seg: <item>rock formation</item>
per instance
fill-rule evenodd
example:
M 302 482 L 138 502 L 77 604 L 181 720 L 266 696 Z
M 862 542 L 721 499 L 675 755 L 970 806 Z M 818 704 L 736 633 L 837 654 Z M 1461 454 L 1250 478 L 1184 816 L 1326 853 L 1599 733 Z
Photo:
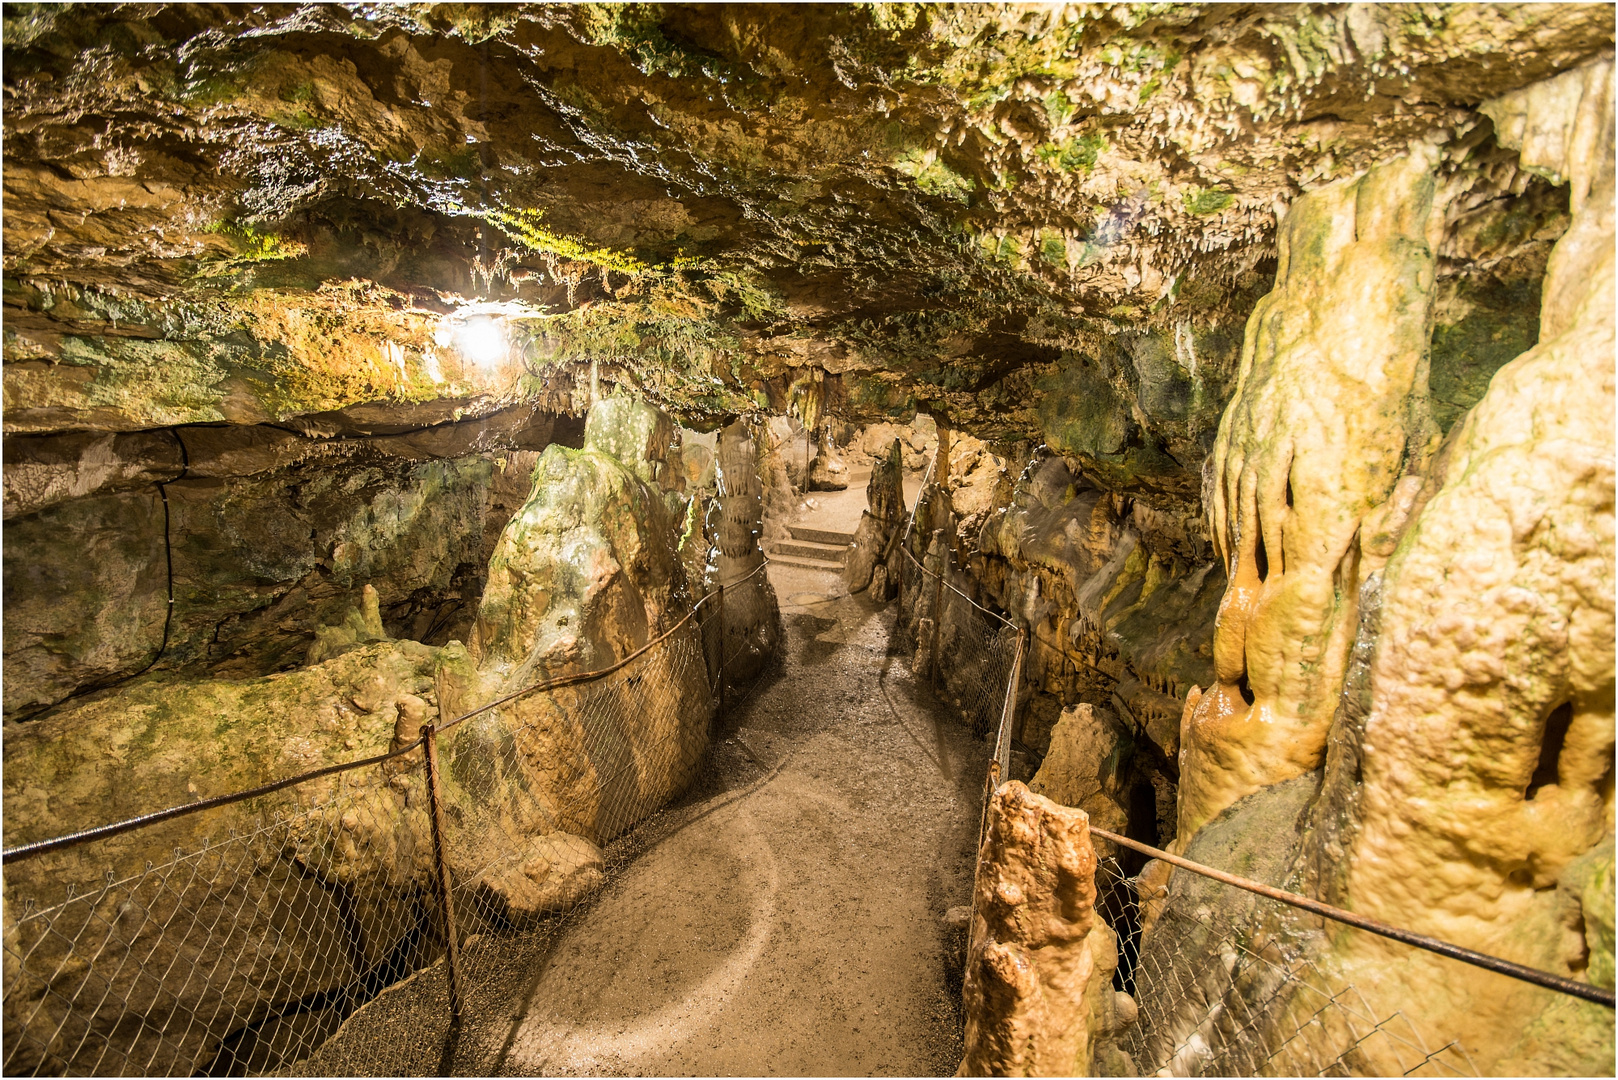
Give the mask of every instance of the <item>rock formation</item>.
M 1260 301 L 1249 320 L 1236 389 L 1209 462 L 1208 504 L 1214 544 L 1230 576 L 1213 641 L 1214 685 L 1189 695 L 1181 734 L 1182 764 L 1177 842 L 1184 844 L 1202 824 L 1244 795 L 1318 767 L 1356 624 L 1358 586 L 1385 556 L 1377 532 L 1396 532 L 1408 503 L 1395 493 L 1418 485 L 1431 440 L 1436 438 L 1425 409 L 1433 279 L 1433 151 L 1423 146 L 1358 178 L 1314 191 L 1292 204 L 1280 226 L 1276 289 Z
M 1121 831 L 1127 828 L 1128 816 L 1119 799 L 1125 797 L 1125 766 L 1131 748 L 1126 735 L 1121 737 L 1116 719 L 1090 704 L 1080 704 L 1064 711 L 1052 730 L 1048 752 L 1034 778 L 1028 784 L 1028 790 L 1061 805 L 1084 810 L 1088 820 L 1110 831 Z M 1093 841 L 1097 850 L 1110 855 L 1116 846 L 1106 841 Z
M 16 952 L 8 951 L 5 1019 L 13 1069 L 65 1069 L 81 1036 L 110 1040 L 107 1067 L 190 1073 L 205 1065 L 239 1014 L 225 1012 L 162 1037 L 127 1021 L 149 1010 L 196 1009 L 208 999 L 236 1000 L 250 1013 L 354 983 L 394 955 L 428 957 L 433 944 L 418 925 L 431 863 L 425 791 L 420 769 L 388 775 L 373 767 L 6 867 L 8 943 L 29 957 L 26 977 Z M 251 787 L 324 766 L 383 753 L 438 717 L 438 676 L 446 666 L 468 666 L 460 646 L 437 649 L 406 641 L 366 645 L 302 670 L 243 681 L 187 681 L 159 673 L 5 733 L 5 830 L 8 847 Z M 75 891 L 95 896 L 106 880 L 139 876 L 146 865 L 169 865 L 177 848 L 191 856 L 129 894 L 110 889 L 92 913 L 68 904 L 55 934 L 16 929 L 21 899 L 50 904 Z M 47 1047 L 22 1036 L 23 1021 L 37 1010 L 56 1021 L 33 1019 L 29 1033 L 67 1026 Z M 89 1008 L 66 1008 L 81 983 L 116 972 L 107 993 L 88 983 Z M 82 931 L 81 958 L 47 981 Z M 95 972 L 83 970 L 83 954 L 103 957 Z M 163 979 L 169 969 L 194 973 L 182 983 Z
M 449 852 L 487 927 L 520 925 L 595 888 L 611 838 L 689 778 L 716 679 L 757 675 L 779 634 L 769 586 L 741 584 L 836 450 L 920 470 L 938 446 L 943 470 L 890 555 L 875 490 L 846 585 L 898 593 L 901 643 L 979 731 L 998 724 L 1012 643 L 1027 641 L 1010 772 L 1131 835 L 1582 980 L 1612 979 L 1611 5 L 1457 5 L 15 5 L 4 12 L 4 704 L 8 845 L 237 783 L 408 742 L 419 720 L 459 713 L 534 679 L 608 667 L 702 608 L 674 637 L 656 694 L 617 680 L 503 708 L 444 734 L 447 796 L 469 823 Z M 1301 958 L 1484 1070 L 1611 1072 L 1612 1034 L 1580 1006 L 1373 943 L 1294 928 Z M 419 799 L 406 772 L 345 794 L 376 810 L 341 849 L 273 864 L 322 928 L 341 888 L 422 896 Z M 1218 934 L 1175 931 L 1204 907 L 1235 935 L 1270 917 L 1123 850 L 1112 854 L 1148 893 L 1140 949 L 1217 975 Z M 1198 1017 L 1140 1010 L 1134 1066 L 1186 1068 L 1238 1002 L 1215 985 Z M 1046 1051 L 995 1050 L 1018 1024 L 983 1017 L 981 1068 L 1046 1069 Z M 18 890 L 97 877 L 68 857 L 6 875 L 8 919 Z M 287 961 L 310 993 L 379 961 Z M 1076 1069 L 1095 1030 L 1036 1039 Z M 174 1051 L 163 1067 L 202 1068 L 201 1040 Z M 419 961 L 437 947 L 429 925 L 401 949 Z M 1343 1068 L 1393 1069 L 1367 1044 Z M 1278 1034 L 1255 1024 L 1233 1054 Z
M 1397 428 L 1381 445 L 1410 475 L 1385 470 L 1376 478 L 1388 501 L 1359 522 L 1357 570 L 1340 569 L 1334 603 L 1358 596 L 1354 646 L 1342 673 L 1323 689 L 1342 691 L 1313 755 L 1279 768 L 1283 754 L 1252 754 L 1240 731 L 1209 726 L 1209 696 L 1188 702 L 1185 741 L 1204 750 L 1182 756 L 1179 845 L 1193 858 L 1221 866 L 1244 861 L 1262 878 L 1320 890 L 1327 898 L 1386 921 L 1567 977 L 1610 985 L 1608 884 L 1612 861 L 1612 470 L 1613 238 L 1611 61 L 1605 59 L 1484 105 L 1502 145 L 1520 151 L 1520 163 L 1571 187 L 1572 221 L 1548 259 L 1537 345 L 1495 372 L 1482 399 L 1456 424 L 1434 460 L 1397 452 Z M 1606 1073 L 1613 1064 L 1610 1010 L 1502 978 L 1458 970 L 1453 962 L 1361 933 L 1302 933 L 1304 955 L 1338 985 L 1355 985 L 1377 1015 L 1420 1015 L 1424 1030 L 1455 1040 L 1471 1066 L 1492 1073 Z M 1255 671 L 1254 626 L 1262 628 L 1274 575 L 1299 565 L 1290 555 L 1253 596 L 1242 596 L 1242 562 L 1262 541 L 1229 533 L 1236 569 L 1215 641 L 1223 696 L 1240 660 Z M 1208 909 L 1207 887 L 1176 871 L 1163 902 L 1179 919 L 1157 918 L 1143 942 L 1143 959 L 1213 954 L 1216 934 L 1186 934 L 1187 914 Z M 1311 1039 L 1321 1062 L 1346 1054 L 1347 1068 L 1376 1074 L 1407 1066 L 1404 1046 L 1358 1036 L 1327 1019 Z M 1312 997 L 1282 983 L 1264 1010 L 1254 1045 L 1265 1046 L 1319 1009 Z M 1223 905 L 1230 934 L 1273 934 L 1276 915 Z M 1263 512 L 1265 483 L 1255 471 L 1249 492 L 1225 480 L 1227 509 L 1238 495 Z M 1189 1036 L 1195 1017 L 1158 1034 L 1157 1061 Z M 1334 463 L 1314 485 L 1335 494 L 1353 474 Z M 1266 659 L 1330 635 L 1281 635 Z M 1245 657 L 1219 651 L 1228 627 L 1246 633 Z M 1257 1008 L 1252 987 L 1225 990 L 1230 1008 Z M 1306 499 L 1294 465 L 1292 505 Z M 1231 412 L 1232 429 L 1253 420 Z
M 1486 106 L 1505 144 L 1521 150 L 1524 162 L 1564 177 L 1571 187 L 1573 220 L 1547 266 L 1539 345 L 1497 372 L 1484 398 L 1461 423 L 1428 483 L 1427 497 L 1382 574 L 1376 648 L 1369 666 L 1361 746 L 1363 776 L 1345 889 L 1358 910 L 1548 971 L 1598 980 L 1611 908 L 1587 906 L 1613 871 L 1613 431 L 1614 279 L 1612 63 L 1584 67 Z M 1455 980 L 1441 964 L 1355 940 L 1354 963 L 1398 971 L 1404 998 L 1443 1012 L 1473 1054 L 1503 1072 L 1611 1069 L 1610 1012 L 1502 981 Z
M 781 634 L 779 610 L 773 588 L 765 572 L 762 546 L 764 498 L 759 460 L 763 452 L 749 429 L 739 421 L 725 427 L 719 435 L 719 521 L 715 546 L 717 555 L 708 589 L 724 586 L 723 612 L 719 627 L 724 647 L 712 656 L 717 678 L 743 685 L 756 676 L 773 655 Z M 717 671 L 722 658 L 724 671 Z
M 851 594 L 860 592 L 872 584 L 873 574 L 880 564 L 883 569 L 880 599 L 886 600 L 887 560 L 892 539 L 896 531 L 902 528 L 906 510 L 903 488 L 903 458 L 901 444 L 896 437 L 886 453 L 874 462 L 867 486 L 867 509 L 863 512 L 847 557 L 843 575 L 844 584 Z
M 698 625 L 683 618 L 693 602 L 679 564 L 677 522 L 662 486 L 681 480 L 668 417 L 628 398 L 607 398 L 591 412 L 582 451 L 553 445 L 537 458 L 530 495 L 497 543 L 469 652 L 456 642 L 441 648 L 387 639 L 372 586 L 337 625 L 319 630 L 305 668 L 241 682 L 151 674 L 6 733 L 6 843 L 13 845 L 402 748 L 428 723 L 445 720 L 546 678 L 610 666 L 672 630 L 668 646 L 648 655 L 632 684 L 609 681 L 513 701 L 450 728 L 440 740 L 447 805 L 457 825 L 445 839 L 452 875 L 471 890 L 463 931 L 487 921 L 518 926 L 577 902 L 604 881 L 600 846 L 684 788 L 700 758 L 713 705 Z M 64 886 L 93 889 L 107 871 L 126 877 L 175 850 L 206 851 L 207 839 L 254 834 L 267 819 L 292 822 L 247 848 L 265 874 L 244 876 L 221 864 L 214 889 L 162 892 L 151 915 L 156 925 L 196 923 L 196 935 L 164 935 L 146 965 L 194 964 L 205 954 L 265 936 L 278 911 L 299 911 L 292 951 L 273 958 L 286 972 L 278 982 L 253 981 L 251 957 L 240 957 L 187 984 L 178 1003 L 194 1005 L 210 995 L 263 995 L 263 1008 L 354 983 L 376 965 L 435 947 L 417 917 L 400 916 L 428 895 L 432 862 L 419 749 L 401 759 L 21 864 L 6 871 L 10 896 L 50 897 Z M 155 1007 L 167 984 L 146 981 L 133 965 L 110 1013 L 71 1013 L 66 1039 L 88 1024 L 118 1044 L 120 1013 Z M 228 1031 L 201 1026 L 159 1046 L 160 1068 L 190 1071 Z M 762 651 L 775 637 L 752 628 L 750 615 L 774 628 L 773 594 L 754 589 L 758 601 L 732 615 L 740 637 Z M 20 977 L 7 1001 L 7 1023 L 62 999 Z M 29 940 L 30 970 L 48 970 L 67 939 Z M 115 920 L 103 953 L 134 948 Z
M 1013 782 L 998 789 L 987 808 L 987 828 L 979 858 L 964 993 L 967 1006 L 966 1049 L 959 1076 L 1073 1076 L 1090 1074 L 1096 1039 L 1116 1023 L 1111 979 L 1116 963 L 1114 936 L 1094 910 L 1095 857 L 1084 812 L 1061 807 Z
M 818 448 L 810 467 L 806 491 L 837 491 L 846 490 L 849 483 L 847 466 L 835 446 L 828 429 L 821 434 Z

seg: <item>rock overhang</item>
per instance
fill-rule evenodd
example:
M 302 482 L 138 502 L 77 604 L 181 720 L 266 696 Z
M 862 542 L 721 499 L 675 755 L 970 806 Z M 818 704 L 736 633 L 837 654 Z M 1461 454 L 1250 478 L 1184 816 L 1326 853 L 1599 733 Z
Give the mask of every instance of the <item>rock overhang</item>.
M 243 10 L 124 4 L 65 12 L 44 4 L 9 12 L 6 29 L 6 431 L 127 430 L 197 422 L 265 423 L 352 407 L 467 399 L 472 414 L 524 399 L 582 412 L 587 377 L 628 384 L 691 423 L 789 407 L 791 384 L 810 368 L 827 373 L 829 405 L 850 418 L 905 416 L 920 408 L 994 438 L 1048 438 L 1042 388 L 1096 364 L 1120 414 L 1067 446 L 1111 485 L 1187 497 L 1212 433 L 1187 400 L 1222 406 L 1231 362 L 1190 362 L 1204 339 L 1231 339 L 1272 276 L 1276 213 L 1301 193 L 1363 170 L 1421 138 L 1445 145 L 1451 183 L 1471 190 L 1445 241 L 1462 276 L 1549 246 L 1559 212 L 1548 184 L 1500 159 L 1476 105 L 1611 47 L 1611 8 L 1175 5 L 773 7 L 649 5 L 287 5 Z M 507 330 L 510 350 L 493 366 L 469 357 L 446 328 L 487 307 Z M 1107 359 L 1130 334 L 1154 337 L 1177 372 Z

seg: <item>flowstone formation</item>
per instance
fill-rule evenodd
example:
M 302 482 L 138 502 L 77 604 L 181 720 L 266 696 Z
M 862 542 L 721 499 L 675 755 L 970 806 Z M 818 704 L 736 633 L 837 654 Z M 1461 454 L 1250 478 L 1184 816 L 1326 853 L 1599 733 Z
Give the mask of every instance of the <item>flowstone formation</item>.
M 1378 442 L 1390 464 L 1373 474 L 1388 503 L 1362 513 L 1377 491 L 1344 504 L 1364 515 L 1337 535 L 1355 538 L 1333 596 L 1359 598 L 1352 651 L 1327 689 L 1341 692 L 1324 728 L 1310 732 L 1309 759 L 1256 752 L 1241 730 L 1209 726 L 1208 696 L 1188 702 L 1181 782 L 1179 848 L 1214 865 L 1246 864 L 1269 882 L 1306 890 L 1385 921 L 1568 978 L 1612 986 L 1613 740 L 1613 172 L 1612 61 L 1606 58 L 1484 105 L 1502 146 L 1520 151 L 1520 163 L 1570 188 L 1571 222 L 1548 259 L 1536 345 L 1500 369 L 1430 462 L 1398 444 L 1420 429 L 1394 423 Z M 1606 1074 L 1614 1067 L 1611 1010 L 1506 978 L 1458 971 L 1452 962 L 1366 934 L 1295 927 L 1239 905 L 1220 909 L 1226 932 L 1259 940 L 1285 939 L 1337 983 L 1354 986 L 1377 1015 L 1421 1016 L 1421 1030 L 1455 1041 L 1471 1066 L 1492 1074 Z M 1250 673 L 1299 646 L 1331 641 L 1315 609 L 1303 609 L 1315 634 L 1271 637 L 1281 648 L 1254 648 L 1254 630 L 1275 634 L 1262 600 L 1285 595 L 1241 570 L 1273 533 L 1265 522 L 1262 540 L 1237 528 L 1225 536 L 1236 567 L 1215 639 L 1222 694 L 1244 658 Z M 1155 921 L 1142 942 L 1142 965 L 1214 958 L 1218 934 L 1186 935 L 1197 911 L 1212 910 L 1206 886 L 1175 870 L 1163 903 L 1181 919 Z M 1284 985 L 1262 1004 L 1238 983 L 1209 1008 L 1259 1011 L 1250 1046 L 1273 1045 L 1319 1009 L 1317 997 Z M 1357 1037 L 1327 1016 L 1312 1039 L 1316 1053 L 1373 1075 L 1400 1067 L 1401 1047 Z M 1341 496 L 1356 473 L 1336 463 L 1313 478 L 1293 465 L 1290 504 Z M 1237 397 L 1220 448 L 1264 435 L 1264 415 L 1242 412 Z M 1223 520 L 1229 525 L 1234 491 L 1262 516 L 1266 484 L 1257 469 L 1245 489 L 1226 480 Z M 1188 1014 L 1154 1035 L 1163 1060 L 1190 1037 L 1198 1018 Z M 1246 637 L 1245 657 L 1219 651 L 1228 629 Z M 1293 686 L 1318 688 L 1319 660 Z M 1230 1053 L 1237 1041 L 1213 1041 L 1208 1054 Z M 1312 553 L 1343 560 L 1336 549 L 1317 544 Z
M 1614 240 L 1612 65 L 1608 60 L 1487 105 L 1505 144 L 1521 149 L 1525 163 L 1564 177 L 1572 189 L 1572 225 L 1550 258 L 1538 345 L 1497 373 L 1485 397 L 1463 422 L 1429 481 L 1429 496 L 1382 574 L 1376 645 L 1366 673 L 1357 817 L 1343 890 L 1356 907 L 1380 918 L 1549 971 L 1612 987 L 1610 884 L 1613 860 L 1613 470 Z M 1504 1072 L 1612 1070 L 1611 1012 L 1512 984 L 1457 982 L 1434 962 L 1355 940 L 1349 960 L 1444 1013 L 1471 1049 Z
M 1426 390 L 1436 238 L 1428 236 L 1432 212 L 1434 151 L 1421 147 L 1356 179 L 1331 185 L 1298 199 L 1279 225 L 1276 289 L 1258 303 L 1249 321 L 1235 392 L 1208 463 L 1210 520 L 1216 552 L 1230 573 L 1213 640 L 1214 684 L 1187 696 L 1182 742 L 1177 843 L 1184 844 L 1207 821 L 1244 795 L 1319 767 L 1356 623 L 1358 587 L 1386 556 L 1437 434 L 1427 417 Z

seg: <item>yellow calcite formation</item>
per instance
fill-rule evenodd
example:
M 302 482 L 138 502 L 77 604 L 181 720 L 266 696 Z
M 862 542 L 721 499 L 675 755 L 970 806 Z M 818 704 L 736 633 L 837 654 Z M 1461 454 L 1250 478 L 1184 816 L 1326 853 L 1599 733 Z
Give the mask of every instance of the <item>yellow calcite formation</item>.
M 1058 805 L 1014 782 L 999 787 L 991 798 L 987 833 L 980 854 L 975 885 L 974 912 L 963 993 L 966 1006 L 965 1050 L 959 1076 L 1088 1076 L 1098 1036 L 1115 1024 L 1111 978 L 1117 962 L 1114 936 L 1094 910 L 1096 856 L 1090 840 L 1087 815 L 1083 811 Z
M 1230 573 L 1214 637 L 1215 685 L 1190 695 L 1182 721 L 1178 843 L 1182 847 L 1200 826 L 1243 796 L 1319 765 L 1357 619 L 1357 591 L 1362 575 L 1361 522 L 1390 499 L 1399 479 L 1427 449 L 1426 380 L 1434 260 L 1428 238 L 1434 190 L 1432 151 L 1421 147 L 1360 177 L 1299 198 L 1281 223 L 1277 287 L 1258 304 L 1247 325 L 1236 393 L 1224 415 L 1210 465 L 1208 499 L 1214 542 Z
M 1612 63 L 1608 59 L 1487 105 L 1502 143 L 1522 151 L 1523 162 L 1571 181 L 1573 223 L 1552 254 L 1545 282 L 1540 344 L 1499 371 L 1446 454 L 1439 482 L 1385 570 L 1379 640 L 1371 669 L 1371 703 L 1364 736 L 1362 823 L 1350 865 L 1349 890 L 1355 907 L 1388 921 L 1565 975 L 1611 981 L 1611 908 L 1581 911 L 1578 896 L 1599 894 L 1567 880 L 1570 863 L 1606 840 L 1606 875 L 1611 873 L 1614 740 L 1614 281 Z M 1353 955 L 1365 972 L 1383 969 L 1382 985 L 1460 1038 L 1480 1067 L 1505 1074 L 1585 1071 L 1594 1055 L 1612 1069 L 1611 1014 L 1493 976 L 1458 977 L 1455 965 L 1407 950 L 1356 941 Z

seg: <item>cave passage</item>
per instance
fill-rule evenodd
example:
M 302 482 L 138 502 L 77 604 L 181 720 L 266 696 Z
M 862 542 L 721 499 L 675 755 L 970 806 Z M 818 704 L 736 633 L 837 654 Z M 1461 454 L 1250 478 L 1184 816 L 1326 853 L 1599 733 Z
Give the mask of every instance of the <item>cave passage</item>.
M 509 1011 L 476 1010 L 450 1056 L 452 1071 L 504 1075 L 604 1074 L 677 1075 L 948 1075 L 961 1058 L 960 982 L 966 926 L 945 916 L 969 905 L 984 774 L 990 751 L 912 672 L 896 626 L 896 606 L 847 595 L 831 574 L 776 564 L 769 572 L 781 602 L 786 644 L 779 664 L 717 722 L 707 768 L 695 791 L 638 831 L 646 844 L 531 968 Z M 341 1071 L 345 1038 L 340 1035 L 306 1065 Z
M 787 648 L 781 670 L 721 722 L 706 797 L 687 805 L 680 824 L 617 879 L 564 939 L 537 983 L 501 1071 L 527 1075 L 570 1073 L 873 1075 L 947 1075 L 959 1060 L 959 974 L 941 917 L 952 907 L 969 904 L 982 775 L 989 749 L 910 675 L 895 639 L 894 611 L 843 594 L 829 575 L 777 566 L 771 576 L 783 603 Z

